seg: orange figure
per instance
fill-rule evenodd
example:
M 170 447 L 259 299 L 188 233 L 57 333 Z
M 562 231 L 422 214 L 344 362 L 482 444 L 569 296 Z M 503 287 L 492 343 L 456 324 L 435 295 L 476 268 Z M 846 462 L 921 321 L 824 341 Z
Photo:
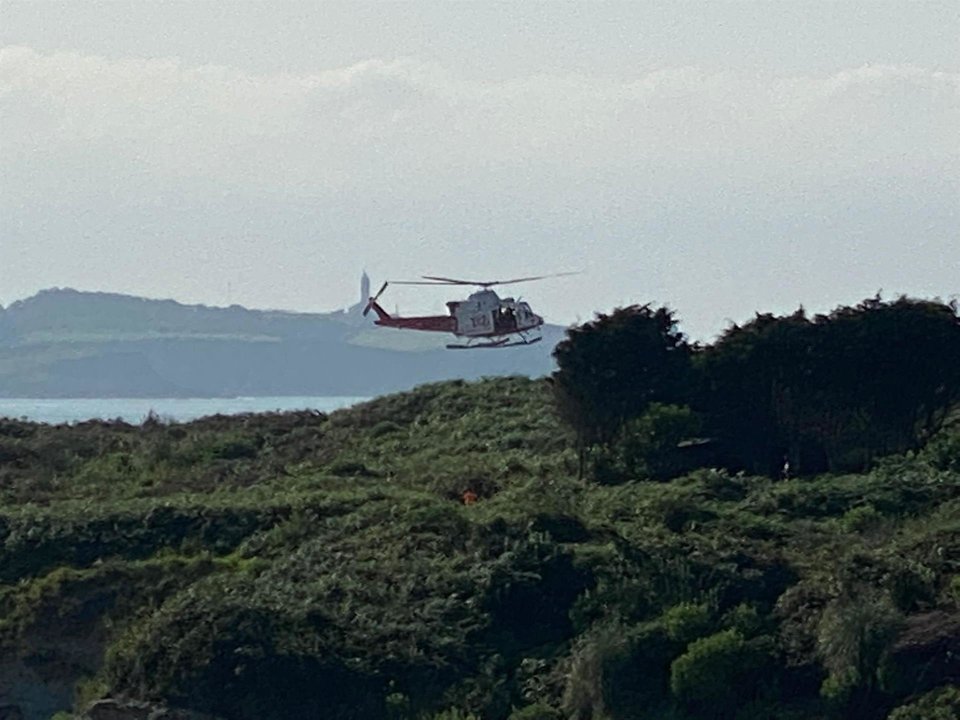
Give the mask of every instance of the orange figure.
M 471 505 L 477 502 L 478 497 L 476 493 L 468 489 L 462 495 L 462 501 L 464 505 Z

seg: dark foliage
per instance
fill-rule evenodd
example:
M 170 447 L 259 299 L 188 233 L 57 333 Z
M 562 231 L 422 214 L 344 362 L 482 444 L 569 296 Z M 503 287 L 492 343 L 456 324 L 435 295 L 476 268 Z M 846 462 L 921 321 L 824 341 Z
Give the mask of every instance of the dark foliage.
M 711 433 L 720 440 L 726 461 L 734 466 L 777 476 L 788 462 L 791 471 L 803 473 L 863 469 L 876 457 L 916 449 L 931 437 L 960 398 L 960 322 L 955 307 L 938 302 L 901 298 L 895 301 L 867 300 L 854 307 L 840 307 L 831 314 L 808 318 L 802 310 L 788 317 L 761 315 L 746 325 L 732 327 L 698 357 L 700 384 L 697 402 L 705 411 Z
M 626 420 L 641 415 L 652 402 L 675 402 L 683 398 L 687 384 L 691 351 L 678 327 L 673 312 L 663 307 L 654 309 L 647 305 L 617 309 L 610 315 L 599 314 L 596 320 L 570 330 L 567 338 L 554 349 L 558 369 L 552 377 L 562 416 L 574 426 L 585 443 L 608 443 L 614 438 Z
M 960 322 L 955 305 L 903 297 L 889 303 L 876 298 L 811 318 L 802 310 L 788 316 L 760 315 L 746 325 L 730 327 L 716 342 L 694 353 L 678 329 L 672 312 L 665 308 L 628 307 L 571 330 L 555 351 L 558 368 L 552 379 L 560 415 L 576 432 L 582 449 L 601 447 L 595 458 L 595 477 L 606 482 L 639 477 L 667 478 L 688 469 L 684 459 L 697 454 L 675 452 L 681 437 L 663 431 L 659 442 L 646 414 L 652 405 L 675 404 L 677 418 L 688 403 L 701 413 L 710 456 L 728 467 L 771 475 L 864 469 L 878 457 L 919 449 L 936 433 L 960 399 Z M 687 421 L 685 426 L 673 424 L 693 440 L 699 432 L 698 423 Z

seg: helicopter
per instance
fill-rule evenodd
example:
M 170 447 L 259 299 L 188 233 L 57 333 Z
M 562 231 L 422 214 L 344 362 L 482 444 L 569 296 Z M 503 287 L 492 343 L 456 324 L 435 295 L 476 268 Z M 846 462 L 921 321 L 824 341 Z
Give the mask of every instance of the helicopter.
M 365 317 L 372 309 L 377 316 L 376 325 L 381 326 L 432 332 L 445 332 L 466 340 L 461 344 L 446 344 L 447 349 L 502 348 L 533 344 L 543 340 L 540 329 L 544 322 L 543 318 L 532 311 L 528 303 L 510 297 L 501 298 L 490 288 L 494 286 L 529 282 L 548 278 L 577 274 L 571 272 L 558 274 L 491 281 L 476 281 L 434 276 L 423 276 L 419 281 L 386 281 L 374 296 L 370 297 L 363 311 Z M 397 285 L 470 286 L 479 288 L 465 299 L 447 302 L 448 315 L 408 317 L 391 316 L 378 303 L 379 298 L 391 283 Z

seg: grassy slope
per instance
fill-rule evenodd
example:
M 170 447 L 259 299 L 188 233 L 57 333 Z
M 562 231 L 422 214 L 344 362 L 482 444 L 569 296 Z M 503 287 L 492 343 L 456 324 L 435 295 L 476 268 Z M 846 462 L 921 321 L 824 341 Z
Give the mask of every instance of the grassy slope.
M 29 667 L 52 686 L 77 683 L 81 700 L 108 693 L 165 701 L 231 718 L 334 717 L 430 717 L 448 707 L 500 719 L 516 708 L 541 703 L 576 718 L 746 717 L 830 718 L 857 706 L 862 717 L 883 717 L 893 705 L 957 678 L 957 663 L 942 658 L 960 639 L 960 473 L 955 441 L 944 440 L 923 457 L 889 460 L 868 475 L 773 481 L 704 470 L 668 483 L 635 482 L 608 488 L 577 480 L 571 440 L 552 414 L 547 384 L 519 378 L 431 385 L 326 416 L 307 413 L 207 419 L 184 425 L 88 423 L 65 429 L 0 420 L 0 666 Z M 468 489 L 481 499 L 466 507 L 459 500 Z M 13 688 L 0 701 L 28 703 Z

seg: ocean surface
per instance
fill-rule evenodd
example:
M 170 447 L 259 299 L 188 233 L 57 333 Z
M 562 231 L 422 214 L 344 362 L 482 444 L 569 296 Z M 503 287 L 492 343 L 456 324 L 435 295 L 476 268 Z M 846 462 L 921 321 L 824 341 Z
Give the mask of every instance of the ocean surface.
M 255 412 L 284 411 L 309 409 L 327 412 L 350 406 L 368 399 L 364 397 L 330 396 L 324 397 L 292 397 L 189 398 L 58 398 L 54 399 L 0 398 L 0 416 L 54 424 L 78 422 L 93 419 L 120 419 L 133 424 L 139 424 L 152 412 L 165 421 L 183 422 L 214 414 L 237 414 Z

